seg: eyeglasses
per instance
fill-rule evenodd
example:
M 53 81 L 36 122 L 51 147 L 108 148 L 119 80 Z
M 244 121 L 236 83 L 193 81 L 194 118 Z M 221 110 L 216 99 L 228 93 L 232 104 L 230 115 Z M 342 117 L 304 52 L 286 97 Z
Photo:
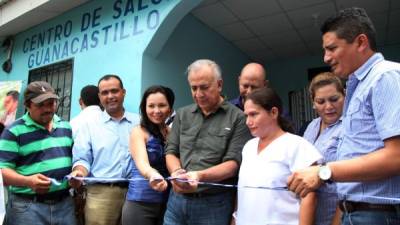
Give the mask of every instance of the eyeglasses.
M 338 102 L 339 100 L 342 96 L 336 95 L 332 96 L 331 96 L 325 99 L 323 98 L 315 98 L 314 101 L 316 104 L 321 105 L 325 104 L 326 102 L 330 102 L 332 104 Z

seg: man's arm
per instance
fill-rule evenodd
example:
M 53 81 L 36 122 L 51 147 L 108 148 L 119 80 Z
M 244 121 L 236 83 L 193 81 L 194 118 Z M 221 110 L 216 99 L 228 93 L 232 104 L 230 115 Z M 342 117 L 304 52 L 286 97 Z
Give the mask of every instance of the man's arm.
M 243 147 L 247 141 L 251 139 L 252 137 L 245 123 L 245 119 L 244 115 L 240 115 L 235 122 L 235 124 L 231 138 L 228 144 L 226 152 L 223 158 L 223 162 L 219 164 L 200 171 L 191 172 L 195 174 L 189 174 L 192 178 L 200 181 L 213 182 L 218 182 L 232 177 L 236 175 L 241 161 L 241 154 Z
M 75 165 L 77 166 L 73 167 L 72 172 L 71 171 L 70 176 L 75 177 L 84 177 L 88 176 L 88 172 L 86 168 L 84 166 L 80 165 Z M 82 184 L 83 182 L 79 180 L 75 179 L 71 179 L 70 178 L 69 183 L 72 188 L 79 188 Z
M 192 180 L 194 182 L 190 182 L 191 187 L 192 191 L 197 189 L 197 181 L 212 182 L 218 182 L 232 177 L 236 175 L 241 161 L 241 155 L 242 149 L 246 142 L 252 137 L 245 123 L 245 119 L 244 115 L 240 115 L 237 119 L 229 142 L 226 148 L 227 148 L 225 155 L 223 158 L 223 162 L 219 164 L 200 171 L 191 171 L 186 174 L 181 176 L 186 176 L 185 178 Z
M 400 136 L 397 136 L 384 140 L 384 147 L 378 150 L 357 158 L 346 160 L 331 162 L 327 164 L 332 172 L 332 180 L 338 182 L 358 182 L 379 180 L 395 176 L 400 174 Z M 296 172 L 291 175 L 288 180 L 288 186 L 290 190 L 302 196 L 304 196 L 311 191 L 316 190 L 322 183 L 318 176 L 319 166 L 313 166 Z
M 236 175 L 238 170 L 239 166 L 237 162 L 233 160 L 229 160 L 215 166 L 213 166 L 204 170 L 188 172 L 188 176 L 191 177 L 195 178 L 200 181 L 211 182 L 218 182 L 232 177 Z M 191 173 L 197 173 L 192 175 L 191 174 Z
M 6 168 L 2 168 L 1 170 L 3 178 L 4 184 L 5 185 L 11 185 L 15 186 L 28 187 L 30 188 L 37 193 L 47 193 L 50 188 L 51 184 L 51 182 L 49 178 L 41 174 L 35 174 L 30 176 L 26 176 L 19 174 L 15 171 L 12 169 Z
M 91 148 L 90 137 L 90 133 L 88 127 L 88 123 L 86 122 L 77 132 L 72 150 L 72 159 L 73 165 L 72 172 L 69 174 L 74 177 L 84 177 L 89 175 L 90 167 L 93 160 L 93 156 Z M 69 183 L 74 188 L 78 188 L 83 182 L 73 179 L 71 179 Z
M 166 157 L 166 162 L 167 168 L 172 177 L 173 175 L 173 174 L 181 169 L 183 170 L 180 162 L 179 158 L 173 154 L 167 154 Z
M 328 164 L 332 171 L 332 179 L 339 182 L 360 181 L 373 181 L 388 178 L 400 174 L 400 136 L 396 136 L 388 139 L 384 141 L 384 146 L 383 148 L 368 154 L 361 157 L 343 161 L 339 161 L 328 163 Z

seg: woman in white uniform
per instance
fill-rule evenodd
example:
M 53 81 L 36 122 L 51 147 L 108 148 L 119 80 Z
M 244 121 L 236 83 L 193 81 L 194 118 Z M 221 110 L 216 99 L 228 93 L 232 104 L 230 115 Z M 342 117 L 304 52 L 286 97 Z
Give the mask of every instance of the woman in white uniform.
M 321 157 L 319 151 L 311 144 L 301 137 L 292 134 L 287 131 L 291 131 L 289 124 L 281 115 L 282 111 L 282 105 L 279 97 L 271 88 L 262 88 L 256 90 L 247 96 L 244 105 L 244 111 L 247 117 L 246 123 L 254 137 L 245 144 L 242 154 L 242 162 L 239 173 L 237 217 L 236 224 L 239 225 L 309 225 L 313 224 L 314 213 L 316 204 L 316 194 L 307 195 L 307 197 L 301 199 L 291 192 L 284 189 L 286 187 L 287 177 L 295 171 L 299 169 L 304 168 L 316 163 Z M 266 187 L 271 189 L 259 188 L 248 188 L 251 187 Z

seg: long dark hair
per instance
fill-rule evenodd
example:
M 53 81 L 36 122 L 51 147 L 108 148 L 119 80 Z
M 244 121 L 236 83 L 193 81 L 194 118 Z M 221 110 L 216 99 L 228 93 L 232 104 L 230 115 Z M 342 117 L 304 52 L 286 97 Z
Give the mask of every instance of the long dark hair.
M 283 109 L 281 100 L 277 93 L 271 88 L 267 87 L 263 87 L 255 90 L 246 96 L 246 101 L 250 100 L 255 104 L 260 106 L 266 110 L 266 111 L 270 111 L 275 106 L 278 110 L 278 124 L 282 130 L 286 131 L 284 132 L 294 133 L 294 128 L 292 124 L 282 116 Z
M 159 85 L 155 85 L 148 88 L 144 93 L 141 100 L 140 107 L 141 120 L 140 125 L 141 127 L 146 129 L 149 133 L 158 138 L 164 142 L 165 138 L 162 134 L 159 125 L 155 124 L 156 123 L 151 122 L 147 115 L 146 110 L 147 99 L 149 95 L 156 93 L 160 93 L 164 95 L 166 98 L 170 108 L 172 110 L 174 102 L 174 94 L 172 90 L 170 88 Z

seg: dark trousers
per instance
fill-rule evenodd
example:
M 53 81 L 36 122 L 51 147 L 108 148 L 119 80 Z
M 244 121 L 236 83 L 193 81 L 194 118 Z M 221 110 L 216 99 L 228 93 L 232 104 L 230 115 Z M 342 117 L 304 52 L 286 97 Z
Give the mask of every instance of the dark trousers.
M 142 202 L 132 201 L 126 200 L 123 207 L 122 214 L 122 225 L 161 225 L 163 222 L 164 214 L 166 207 L 166 203 L 154 203 Z

